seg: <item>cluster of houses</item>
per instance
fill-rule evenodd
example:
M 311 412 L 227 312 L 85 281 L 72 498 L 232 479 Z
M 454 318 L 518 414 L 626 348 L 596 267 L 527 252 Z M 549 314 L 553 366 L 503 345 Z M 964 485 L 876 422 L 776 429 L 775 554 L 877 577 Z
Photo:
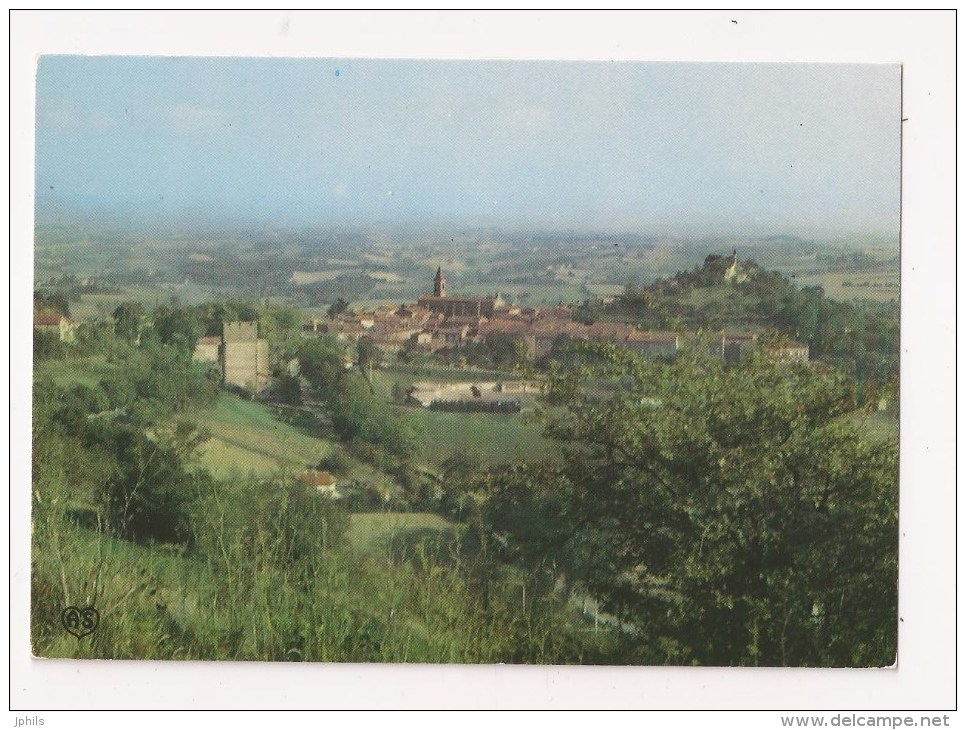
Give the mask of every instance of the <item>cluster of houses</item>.
M 682 348 L 682 336 L 674 332 L 638 330 L 633 324 L 618 322 L 598 322 L 587 324 L 573 321 L 571 308 L 564 305 L 540 309 L 507 305 L 499 296 L 450 296 L 442 271 L 438 268 L 434 281 L 434 293 L 420 296 L 415 304 L 380 308 L 364 313 L 348 313 L 325 319 L 313 319 L 305 326 L 307 333 L 331 334 L 342 340 L 353 342 L 365 337 L 386 352 L 393 353 L 405 348 L 421 349 L 428 352 L 453 352 L 467 345 L 484 341 L 491 335 L 509 335 L 517 338 L 524 344 L 530 359 L 539 359 L 546 356 L 560 338 L 613 343 L 647 357 L 672 357 Z M 760 344 L 758 334 L 721 332 L 714 346 L 715 353 L 727 361 L 736 361 L 751 349 L 761 348 L 777 361 L 809 361 L 808 345 L 796 342 Z M 736 268 L 733 261 L 729 273 Z
M 492 335 L 510 335 L 523 343 L 530 359 L 539 359 L 547 355 L 560 338 L 613 343 L 647 357 L 670 357 L 681 349 L 681 336 L 673 332 L 639 330 L 632 324 L 617 322 L 580 323 L 573 320 L 571 308 L 563 305 L 541 309 L 506 305 L 499 296 L 450 296 L 442 271 L 438 268 L 434 281 L 433 293 L 420 296 L 415 304 L 381 308 L 360 314 L 348 313 L 325 319 L 313 319 L 305 326 L 306 334 L 331 334 L 344 341 L 355 342 L 364 337 L 389 354 L 411 347 L 429 352 L 453 352 L 469 344 L 482 342 Z M 221 336 L 206 336 L 197 340 L 193 358 L 219 368 L 224 383 L 256 393 L 263 392 L 272 380 L 267 341 L 259 336 L 256 322 L 225 322 Z M 808 362 L 809 345 L 797 342 L 759 342 L 759 334 L 721 332 L 713 346 L 714 354 L 729 362 L 739 362 L 750 350 L 762 350 L 775 360 L 785 362 Z M 76 324 L 58 312 L 40 311 L 34 314 L 34 330 L 55 334 L 63 343 L 75 341 Z M 484 389 L 499 400 L 501 391 L 487 384 Z M 430 400 L 447 400 L 438 394 Z
M 538 309 L 507 305 L 499 296 L 452 296 L 448 294 L 442 270 L 437 270 L 433 294 L 421 295 L 415 304 L 381 308 L 361 314 L 345 314 L 327 319 L 313 319 L 306 326 L 306 331 L 317 334 L 330 334 L 350 342 L 366 336 L 377 346 L 389 353 L 405 348 L 421 349 L 429 352 L 454 351 L 469 344 L 483 342 L 489 335 L 502 334 L 516 337 L 525 344 L 529 358 L 538 359 L 547 355 L 558 338 L 565 336 L 575 339 L 612 342 L 647 356 L 673 356 L 681 347 L 680 335 L 670 332 L 639 331 L 632 324 L 608 322 L 584 324 L 573 321 L 571 309 L 565 306 Z

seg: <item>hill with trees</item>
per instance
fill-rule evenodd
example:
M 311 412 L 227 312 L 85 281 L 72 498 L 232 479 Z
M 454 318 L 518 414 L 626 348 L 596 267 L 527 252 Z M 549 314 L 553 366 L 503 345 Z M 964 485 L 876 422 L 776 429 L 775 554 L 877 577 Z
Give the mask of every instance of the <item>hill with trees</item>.
M 623 295 L 608 304 L 587 302 L 577 313 L 585 319 L 619 319 L 636 322 L 645 329 L 665 329 L 715 332 L 724 329 L 754 329 L 766 331 L 809 344 L 812 358 L 828 363 L 854 376 L 861 386 L 875 392 L 885 389 L 896 390 L 899 370 L 899 312 L 897 304 L 840 302 L 828 298 L 820 286 L 800 287 L 788 277 L 776 271 L 767 271 L 752 261 L 737 261 L 742 280 L 728 281 L 726 275 L 732 258 L 709 254 L 702 265 L 644 287 L 628 285 Z

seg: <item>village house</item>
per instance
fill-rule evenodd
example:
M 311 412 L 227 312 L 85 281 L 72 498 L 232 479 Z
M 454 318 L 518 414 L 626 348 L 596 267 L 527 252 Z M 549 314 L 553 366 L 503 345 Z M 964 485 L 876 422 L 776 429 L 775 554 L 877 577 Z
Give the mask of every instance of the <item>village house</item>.
M 70 343 L 75 341 L 75 325 L 69 319 L 58 312 L 47 312 L 34 314 L 34 328 L 39 331 L 56 334 L 61 342 Z
M 714 347 L 715 354 L 729 364 L 737 364 L 753 352 L 758 351 L 763 352 L 768 358 L 778 362 L 809 362 L 810 352 L 808 344 L 794 341 L 760 342 L 758 333 L 749 332 L 741 333 L 722 331 Z
M 717 355 L 726 362 L 732 364 L 737 364 L 746 356 L 756 349 L 758 344 L 758 333 L 738 333 L 722 331 L 718 342 L 715 348 Z
M 628 334 L 623 343 L 625 347 L 634 351 L 640 355 L 650 358 L 657 357 L 673 357 L 681 347 L 680 336 L 671 332 L 658 332 L 634 330 Z
M 341 496 L 338 491 L 336 478 L 328 470 L 322 470 L 312 469 L 301 473 L 297 478 L 302 483 L 315 488 L 318 492 L 326 494 L 334 498 L 338 498 Z

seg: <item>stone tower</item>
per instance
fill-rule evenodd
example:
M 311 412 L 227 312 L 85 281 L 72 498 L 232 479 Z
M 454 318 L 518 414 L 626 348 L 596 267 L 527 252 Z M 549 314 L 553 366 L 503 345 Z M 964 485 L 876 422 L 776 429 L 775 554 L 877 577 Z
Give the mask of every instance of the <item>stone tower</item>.
M 747 274 L 739 270 L 737 252 L 735 248 L 732 255 L 731 263 L 724 275 L 724 281 L 727 282 L 740 284 L 747 280 L 748 276 Z
M 446 282 L 441 270 L 441 267 L 438 267 L 434 280 L 434 286 L 433 295 L 437 297 L 444 297 L 446 294 Z
M 261 392 L 268 383 L 270 374 L 267 341 L 257 337 L 257 324 L 253 322 L 224 322 L 220 357 L 222 364 L 224 381 L 229 384 L 248 389 L 255 393 Z

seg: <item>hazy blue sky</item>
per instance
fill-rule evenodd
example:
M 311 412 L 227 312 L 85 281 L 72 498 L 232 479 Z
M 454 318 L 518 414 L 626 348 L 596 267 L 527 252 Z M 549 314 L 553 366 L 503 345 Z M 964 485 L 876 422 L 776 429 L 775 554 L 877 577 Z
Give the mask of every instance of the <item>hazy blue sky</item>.
M 872 229 L 893 234 L 898 226 L 899 176 L 899 67 L 883 66 L 641 63 L 497 62 L 83 57 L 44 57 L 37 74 L 37 211 L 56 205 L 133 209 L 146 213 L 210 209 L 220 216 L 259 217 L 294 223 L 340 221 L 484 220 L 520 224 L 686 230 L 753 227 L 803 231 Z

